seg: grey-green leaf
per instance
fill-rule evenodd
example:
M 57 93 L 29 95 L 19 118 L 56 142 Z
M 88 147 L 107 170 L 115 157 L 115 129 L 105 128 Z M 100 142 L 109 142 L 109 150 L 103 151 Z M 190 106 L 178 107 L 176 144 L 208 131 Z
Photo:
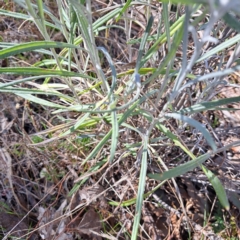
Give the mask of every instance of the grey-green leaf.
M 193 119 L 177 113 L 168 113 L 170 114 L 165 114 L 165 117 L 170 118 L 172 118 L 171 117 L 181 121 L 186 122 L 190 125 L 194 127 L 200 131 L 203 135 L 208 143 L 214 151 L 217 149 L 216 145 L 212 137 L 207 129 L 200 123 Z
M 180 175 L 182 175 L 189 171 L 190 171 L 199 166 L 208 159 L 211 155 L 211 153 L 207 153 L 195 159 L 181 165 L 165 172 L 161 174 L 148 174 L 149 177 L 154 179 L 157 180 L 161 181 L 176 177 Z
M 76 46 L 71 44 L 61 42 L 45 41 L 36 41 L 34 42 L 22 43 L 11 47 L 5 48 L 7 49 L 0 50 L 0 59 L 4 59 L 7 57 L 16 55 L 20 53 L 27 52 L 39 49 L 54 48 L 80 48 Z
M 205 174 L 208 178 L 214 189 L 220 202 L 224 208 L 228 211 L 229 211 L 230 207 L 229 202 L 227 197 L 226 192 L 222 184 L 216 175 L 215 175 L 209 170 L 206 167 L 202 166 L 202 170 L 203 170 Z
M 187 114 L 185 113 L 191 114 L 199 112 L 204 111 L 211 109 L 216 109 L 216 107 L 217 107 L 231 103 L 236 102 L 240 102 L 240 97 L 231 97 L 233 98 L 229 98 L 216 100 L 209 102 L 205 102 L 194 105 L 193 106 L 182 109 L 179 111 L 177 112 L 181 114 Z M 234 110 L 233 108 L 232 110 Z

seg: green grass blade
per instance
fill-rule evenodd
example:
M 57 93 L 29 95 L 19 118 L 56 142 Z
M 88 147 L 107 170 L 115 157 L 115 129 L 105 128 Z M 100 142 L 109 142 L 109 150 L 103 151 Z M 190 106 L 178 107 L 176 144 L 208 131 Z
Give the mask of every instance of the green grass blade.
M 97 145 L 93 150 L 81 164 L 82 165 L 83 165 L 89 160 L 95 157 L 96 155 L 106 143 L 110 138 L 112 134 L 112 130 L 111 129 Z
M 102 26 L 111 19 L 113 19 L 120 12 L 122 8 L 120 7 L 119 7 L 115 9 L 106 14 L 98 19 L 93 23 L 93 31 L 98 31 L 101 26 Z
M 127 0 L 127 1 L 124 5 L 120 12 L 119 11 L 119 15 L 116 19 L 117 23 L 121 17 L 122 17 L 123 13 L 127 11 L 127 9 L 130 5 L 133 0 Z
M 80 77 L 94 80 L 96 78 L 90 77 L 90 76 L 74 72 L 63 71 L 59 70 L 46 69 L 30 67 L 15 68 L 9 67 L 5 67 L 7 68 L 0 68 L 0 73 L 12 74 L 27 75 L 44 75 L 42 76 L 49 75 L 55 76 L 70 77 Z
M 193 170 L 194 168 L 198 167 L 203 163 L 210 157 L 212 153 L 210 153 L 212 152 L 201 155 L 201 156 L 194 159 L 170 170 L 166 171 L 161 174 L 148 174 L 149 177 L 156 180 L 161 181 L 176 177 L 184 174 L 189 171 Z
M 29 94 L 23 93 L 25 94 L 17 93 L 15 91 L 15 94 L 19 96 L 32 102 L 34 102 L 40 105 L 42 105 L 55 108 L 61 108 L 59 109 L 65 108 L 64 106 L 50 102 L 46 100 L 33 96 Z
M 167 39 L 166 34 L 163 34 L 160 38 L 156 40 L 156 41 L 153 45 L 148 51 L 142 60 L 141 63 L 140 67 L 142 67 L 152 56 L 157 50 L 162 43 L 166 42 Z M 184 21 L 185 16 L 183 15 L 172 25 L 170 29 L 171 29 L 170 35 L 173 36 L 178 30 L 182 28 Z
M 237 71 L 240 71 L 240 65 L 238 65 L 231 68 L 228 68 L 223 70 L 212 72 L 211 73 L 200 76 L 191 81 L 190 81 L 181 87 L 178 92 L 180 93 L 184 89 L 193 85 L 194 84 L 214 78 L 216 79 L 217 78 L 223 77 L 231 74 Z M 226 81 L 223 80 L 220 84 L 226 84 Z
M 76 13 L 78 21 L 78 24 L 81 31 L 82 39 L 84 40 L 85 46 L 86 46 L 91 60 L 96 72 L 98 76 L 98 81 L 103 81 L 103 86 L 107 92 L 107 87 L 106 87 L 104 79 L 105 77 L 101 68 L 97 48 L 95 43 L 93 26 L 91 18 L 92 18 L 91 13 L 81 4 L 78 1 L 74 0 L 69 0 L 72 5 Z
M 140 65 L 141 65 L 141 61 L 143 54 L 143 53 L 147 39 L 151 29 L 153 22 L 153 17 L 152 15 L 149 19 L 147 26 L 141 41 L 140 45 L 137 59 L 136 64 L 135 73 L 139 73 Z
M 183 32 L 183 22 L 181 22 L 181 23 L 178 27 L 179 31 L 175 34 L 172 45 L 171 44 L 171 49 L 169 53 L 168 53 L 166 57 L 162 62 L 158 68 L 144 83 L 145 84 L 149 83 L 150 82 L 159 76 L 159 75 L 169 63 L 172 59 L 174 55 L 175 55 L 178 48 L 182 40 Z M 147 58 L 145 55 L 145 59 L 144 57 L 141 63 L 141 67 L 143 65 L 148 58 L 148 57 L 153 56 L 152 55 L 156 49 L 153 49 L 153 47 L 149 50 L 148 54 L 149 54 Z M 184 21 L 184 18 L 183 19 Z
M 210 170 L 203 166 L 202 165 L 202 170 L 203 170 L 205 174 L 208 178 L 213 187 L 220 202 L 224 208 L 228 211 L 230 210 L 230 207 L 229 202 L 227 197 L 226 192 L 222 184 L 218 178 L 218 177 L 213 174 Z
M 228 13 L 226 13 L 223 18 L 224 22 L 233 29 L 237 31 L 238 32 L 240 32 L 240 27 L 239 20 L 235 18 L 232 14 Z
M 112 117 L 112 137 L 110 153 L 109 162 L 112 163 L 113 159 L 114 159 L 116 150 L 117 148 L 119 133 L 119 127 L 117 117 L 117 113 L 118 112 L 114 111 L 111 113 Z
M 46 29 L 44 21 L 44 17 L 43 4 L 42 0 L 37 0 L 38 14 L 39 12 L 41 22 L 42 22 L 43 27 L 44 25 L 45 31 Z
M 0 92 L 6 93 L 21 94 L 22 94 L 23 97 L 25 93 L 27 97 L 28 96 L 32 94 L 37 95 L 39 95 L 58 96 L 58 97 L 70 102 L 73 102 L 75 99 L 67 95 L 64 95 L 56 91 L 38 90 L 33 89 L 15 88 L 0 88 Z M 40 98 L 35 97 L 35 98 L 34 102 L 38 103 L 40 100 Z M 63 108 L 67 109 L 67 107 L 65 107 Z
M 163 3 L 163 16 L 165 29 L 167 40 L 168 47 L 169 51 L 171 47 L 170 36 L 170 28 L 169 15 L 168 4 L 170 3 Z
M 202 164 L 205 161 L 213 154 L 219 153 L 226 150 L 232 148 L 230 147 L 238 146 L 240 145 L 240 141 L 236 141 L 234 142 L 229 144 L 215 151 L 212 151 L 202 155 L 197 158 L 193 154 L 192 158 L 194 159 L 189 162 L 183 164 L 173 169 L 167 171 L 161 174 L 148 174 L 149 177 L 159 181 L 163 181 L 172 178 L 182 175 L 189 171 L 193 170 L 196 167 L 201 167 L 209 179 L 209 180 L 213 186 L 220 201 L 223 206 L 228 210 L 229 208 L 229 204 L 226 195 L 226 193 L 220 181 L 210 172 L 206 169 L 204 169 Z
M 190 125 L 194 127 L 202 133 L 208 143 L 214 151 L 217 149 L 216 145 L 212 137 L 207 129 L 201 124 L 195 120 L 191 118 L 185 116 L 177 113 L 169 113 L 164 115 L 166 116 L 164 117 L 170 118 L 172 117 L 176 119 L 181 121 L 186 122 Z
M 0 48 L 3 48 L 4 49 L 18 45 L 19 44 L 14 43 L 0 42 Z M 32 51 L 37 51 L 37 52 L 51 56 L 53 56 L 52 52 L 51 52 L 48 50 L 42 48 L 40 49 L 34 50 Z M 60 58 L 64 58 L 62 57 L 60 56 Z
M 23 43 L 10 47 L 6 49 L 0 50 L 0 59 L 4 59 L 7 57 L 12 56 L 25 52 L 27 52 L 40 49 L 41 48 L 78 48 L 78 47 L 72 44 L 65 43 L 61 42 L 45 41 L 37 41 L 35 42 Z
M 197 63 L 203 61 L 208 58 L 217 53 L 226 49 L 231 46 L 240 41 L 240 34 L 236 35 L 236 36 L 231 38 L 217 46 L 209 51 L 208 51 L 201 57 L 195 62 Z
M 137 197 L 136 205 L 136 209 L 135 214 L 133 227 L 132 232 L 131 240 L 136 240 L 137 238 L 140 220 L 141 218 L 142 206 L 144 195 L 146 179 L 147 167 L 147 159 L 148 153 L 147 155 L 148 149 L 148 140 L 147 136 L 144 136 L 143 143 L 143 149 L 141 163 L 141 167 L 139 181 Z
M 112 82 L 111 89 L 104 75 L 103 78 L 104 76 L 103 80 L 105 81 L 105 86 L 107 87 L 109 102 L 110 102 L 109 107 L 111 109 L 115 109 L 116 107 L 116 101 L 118 100 L 115 100 L 114 92 L 116 85 L 117 79 L 117 75 L 115 67 L 110 55 L 104 47 L 98 47 L 97 49 L 103 52 L 110 66 L 112 73 Z M 117 112 L 116 110 L 112 110 L 111 116 L 112 118 L 112 136 L 111 147 L 110 151 L 109 162 L 112 163 L 113 159 L 114 159 L 118 141 L 119 131 L 119 127 L 117 117 Z
M 105 15 L 101 17 L 92 24 L 93 31 L 96 32 L 100 31 L 99 29 L 100 27 L 111 19 L 112 19 L 120 12 L 121 8 L 117 8 L 112 11 L 111 11 Z M 83 39 L 82 35 L 80 35 L 74 39 L 74 45 L 80 45 L 78 44 L 82 43 Z M 63 49 L 61 53 L 59 54 L 63 55 L 66 55 L 68 51 L 68 49 Z
M 49 66 L 52 67 L 50 66 L 54 66 L 56 65 L 56 61 L 54 59 L 48 60 L 49 59 L 44 59 L 44 60 L 37 62 L 32 65 L 34 67 L 45 67 L 45 68 Z M 68 67 L 68 71 L 69 71 L 72 69 L 70 68 L 78 70 L 78 66 L 73 62 L 72 62 L 62 59 L 61 64 L 63 65 L 61 66 L 66 66 Z
M 166 180 L 177 176 L 182 175 L 189 171 L 190 171 L 196 167 L 199 167 L 205 161 L 213 154 L 219 153 L 226 150 L 230 149 L 231 147 L 238 146 L 240 145 L 240 141 L 236 141 L 236 142 L 231 143 L 215 151 L 211 151 L 200 156 L 196 158 L 195 157 L 193 154 L 192 160 L 177 167 L 173 169 L 167 171 L 161 174 L 148 174 L 149 177 L 160 181 Z
M 38 28 L 44 38 L 45 38 L 46 33 L 43 24 L 42 26 L 42 22 L 40 18 L 36 13 L 36 7 L 35 9 L 33 8 L 37 5 L 35 5 L 29 0 L 25 0 L 23 5 L 22 3 L 21 6 L 26 9 L 33 19 L 33 20 L 35 24 Z M 17 2 L 19 2 L 18 0 Z
M 193 105 L 193 106 L 182 109 L 176 113 L 185 114 L 191 114 L 200 112 L 212 109 L 215 109 L 220 106 L 225 105 L 236 102 L 240 102 L 240 97 L 231 97 L 233 98 L 229 98 L 216 100 L 209 102 L 204 102 L 199 104 Z M 235 109 L 230 109 L 233 110 Z
M 0 83 L 0 89 L 3 88 L 9 87 L 15 85 L 26 82 L 31 81 L 38 80 L 36 79 L 41 79 L 45 77 L 47 76 L 42 76 L 40 75 L 41 76 L 36 76 L 24 78 L 25 79 L 16 80 L 6 83 Z M 49 77 L 53 77 L 53 75 L 47 75 L 48 78 Z M 18 90 L 20 90 L 19 88 Z
M 30 16 L 22 13 L 17 12 L 13 12 L 2 9 L 0 9 L 0 15 L 13 17 L 14 18 L 20 19 L 27 20 L 32 22 L 33 20 L 33 18 L 29 17 Z M 53 24 L 46 21 L 45 20 L 45 25 L 52 28 L 57 30 L 61 30 L 58 26 Z

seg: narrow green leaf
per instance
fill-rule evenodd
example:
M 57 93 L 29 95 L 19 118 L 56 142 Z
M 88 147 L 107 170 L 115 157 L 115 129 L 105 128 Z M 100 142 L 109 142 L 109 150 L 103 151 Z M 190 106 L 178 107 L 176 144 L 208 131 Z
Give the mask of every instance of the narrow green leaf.
M 227 197 L 226 192 L 222 184 L 218 178 L 218 177 L 213 174 L 210 170 L 203 166 L 202 165 L 202 170 L 203 170 L 205 174 L 208 178 L 213 187 L 220 202 L 224 208 L 228 211 L 230 210 L 230 207 L 229 202 Z
M 161 181 L 176 177 L 184 174 L 189 171 L 193 170 L 194 168 L 199 167 L 203 163 L 211 156 L 211 153 L 212 152 L 201 155 L 201 156 L 194 159 L 179 166 L 165 172 L 161 174 L 148 174 L 149 177 L 156 180 Z
M 239 20 L 235 18 L 232 14 L 228 13 L 226 13 L 223 18 L 223 19 L 228 26 L 230 26 L 230 27 L 238 32 L 240 32 L 240 27 Z
M 64 106 L 50 102 L 46 100 L 33 96 L 29 94 L 14 93 L 17 95 L 32 102 L 34 102 L 40 105 L 41 105 L 57 108 L 65 108 L 65 106 Z
M 47 91 L 41 90 L 32 89 L 14 88 L 0 88 L 0 92 L 9 93 L 18 94 L 22 94 L 24 97 L 24 94 L 29 95 L 33 94 L 36 95 L 43 95 L 54 96 L 58 96 L 58 97 L 66 100 L 70 102 L 73 102 L 74 100 L 75 99 L 70 96 L 62 94 L 56 91 L 52 91 L 48 90 Z
M 158 68 L 144 83 L 145 84 L 149 83 L 150 82 L 154 79 L 158 77 L 159 77 L 160 72 L 164 71 L 163 70 L 169 63 L 172 59 L 174 55 L 175 55 L 178 48 L 181 43 L 183 34 L 183 22 L 181 22 L 178 27 L 178 31 L 179 30 L 175 35 L 173 40 L 172 43 L 170 51 L 162 62 Z M 155 43 L 142 60 L 141 63 L 141 67 L 149 59 L 156 50 L 154 47 Z M 181 19 L 184 20 L 184 17 Z M 157 44 L 156 46 L 158 46 Z
M 211 135 L 207 129 L 200 123 L 193 119 L 177 113 L 169 113 L 164 115 L 166 116 L 164 117 L 170 118 L 172 117 L 178 120 L 186 122 L 190 125 L 194 127 L 200 131 L 203 135 L 208 143 L 214 151 L 217 149 L 216 145 Z
M 144 195 L 146 179 L 147 167 L 147 159 L 148 153 L 147 155 L 148 147 L 148 139 L 145 135 L 143 141 L 143 149 L 141 161 L 141 167 L 139 181 L 137 197 L 136 205 L 136 209 L 135 214 L 133 227 L 132 232 L 131 240 L 136 240 L 137 238 L 140 220 L 141 218 L 142 206 Z
M 74 72 L 62 71 L 60 70 L 46 69 L 31 67 L 25 67 L 17 68 L 11 67 L 8 67 L 4 68 L 0 68 L 0 73 L 12 74 L 27 75 L 50 75 L 54 76 L 73 77 L 81 77 L 91 79 L 96 79 L 90 76 Z
M 115 19 L 113 18 L 120 12 L 122 8 L 121 7 L 117 7 L 117 8 L 112 10 L 96 20 L 93 24 L 93 30 L 95 31 L 99 31 L 99 28 L 102 26 L 111 19 Z
M 140 65 L 141 65 L 141 61 L 143 54 L 146 42 L 150 32 L 153 22 L 153 16 L 151 16 L 148 21 L 148 23 L 143 36 L 141 40 L 141 41 L 138 54 L 136 64 L 135 73 L 139 73 Z
M 159 49 L 159 45 L 165 42 L 166 42 L 167 39 L 166 34 L 164 34 L 158 39 L 157 39 L 153 45 L 148 51 L 145 55 L 141 62 L 141 63 L 140 67 L 142 67 L 153 54 Z M 182 15 L 170 28 L 170 35 L 173 36 L 179 29 L 180 31 L 178 39 L 180 37 L 182 41 L 182 37 L 181 37 L 183 32 L 182 26 L 183 26 L 185 15 Z M 175 43 L 174 45 L 174 49 L 176 47 L 177 49 L 178 45 L 178 44 Z M 170 55 L 169 53 L 168 55 Z M 169 62 L 169 59 L 168 60 Z
M 226 49 L 231 46 L 240 41 L 240 34 L 236 35 L 236 36 L 231 38 L 217 46 L 209 51 L 208 51 L 196 61 L 196 63 L 200 62 L 204 60 L 221 51 Z
M 149 177 L 154 179 L 157 180 L 161 181 L 165 180 L 182 175 L 189 171 L 190 171 L 196 167 L 201 167 L 201 164 L 205 162 L 212 154 L 221 153 L 219 152 L 225 151 L 231 148 L 231 147 L 238 146 L 240 145 L 240 141 L 236 141 L 216 150 L 215 152 L 209 152 L 200 156 L 197 159 L 193 154 L 193 160 L 192 160 L 177 167 L 173 169 L 167 171 L 161 174 L 148 174 Z
M 35 81 L 33 80 L 41 79 L 45 77 L 47 76 L 45 74 L 45 76 L 37 75 L 39 76 L 29 77 L 17 80 L 14 80 L 10 82 L 4 83 L 0 83 L 0 89 L 2 88 L 6 88 L 12 86 L 22 83 L 30 81 Z M 53 77 L 52 75 L 47 75 L 48 78 L 49 77 Z M 30 89 L 26 89 L 24 90 L 28 90 Z M 20 90 L 19 87 L 18 90 Z
M 101 67 L 100 60 L 98 54 L 97 48 L 95 42 L 95 38 L 93 29 L 92 18 L 92 13 L 85 8 L 79 1 L 75 0 L 69 0 L 72 5 L 75 12 L 78 20 L 78 24 L 81 31 L 82 39 L 83 39 L 89 55 L 98 77 L 98 81 L 102 81 L 104 89 L 105 90 L 107 91 L 107 88 L 105 84 L 103 71 Z
M 170 50 L 171 46 L 170 37 L 170 26 L 169 11 L 169 3 L 163 3 L 163 15 L 165 30 L 167 38 L 168 49 Z
M 112 137 L 110 153 L 109 162 L 112 163 L 113 159 L 114 159 L 116 150 L 117 148 L 119 133 L 119 127 L 117 117 L 117 113 L 114 109 L 112 113 L 111 112 L 112 120 Z
M 112 73 L 111 72 L 112 78 L 112 82 L 111 89 L 104 75 L 103 81 L 105 81 L 105 86 L 107 87 L 108 95 L 109 100 L 110 104 L 109 108 L 111 109 L 115 109 L 117 100 L 115 100 L 114 90 L 115 90 L 117 79 L 117 73 L 114 64 L 110 55 L 104 47 L 98 47 L 97 49 L 103 52 L 110 66 Z M 116 150 L 117 148 L 119 132 L 119 128 L 117 116 L 117 112 L 116 110 L 112 110 L 111 114 L 112 122 L 112 136 L 111 147 L 110 151 L 109 162 L 112 163 L 113 159 L 114 159 Z
M 116 19 L 117 23 L 121 17 L 122 17 L 123 13 L 127 11 L 127 9 L 130 5 L 132 1 L 133 0 L 127 0 L 127 1 L 124 5 L 122 9 L 119 13 L 119 15 Z
M 22 43 L 11 47 L 5 48 L 7 49 L 0 50 L 0 59 L 3 59 L 7 57 L 12 56 L 25 52 L 27 52 L 43 48 L 45 49 L 48 48 L 80 48 L 76 46 L 75 45 L 62 42 L 44 41 L 38 41 L 34 42 Z
M 12 18 L 27 20 L 27 21 L 31 21 L 32 23 L 33 19 L 34 18 L 32 18 L 28 15 L 16 12 L 12 12 L 7 10 L 1 9 L 0 10 L 0 15 L 14 17 Z M 53 24 L 46 21 L 45 22 L 46 26 L 48 26 L 55 29 L 60 30 L 61 30 L 58 26 Z
M 204 111 L 211 109 L 217 109 L 215 108 L 222 105 L 226 105 L 235 102 L 240 102 L 240 97 L 231 97 L 233 98 L 229 98 L 216 100 L 209 102 L 205 102 L 188 107 L 180 110 L 180 111 L 177 112 L 181 114 L 187 114 L 185 113 L 191 114 L 199 112 Z M 233 110 L 235 109 L 230 109 Z
M 38 0 L 36 1 L 37 3 L 38 11 L 40 18 L 41 22 L 42 20 L 42 25 L 46 26 L 45 25 L 44 20 L 44 15 L 43 4 L 42 0 Z

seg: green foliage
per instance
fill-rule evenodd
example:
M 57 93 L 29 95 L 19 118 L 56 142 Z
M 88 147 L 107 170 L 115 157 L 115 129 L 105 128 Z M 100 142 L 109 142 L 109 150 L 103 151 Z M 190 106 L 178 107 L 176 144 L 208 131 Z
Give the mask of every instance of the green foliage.
M 240 101 L 240 97 L 234 97 L 223 99 L 216 99 L 212 97 L 217 88 L 227 83 L 223 78 L 240 69 L 239 65 L 232 67 L 230 61 L 225 66 L 222 62 L 210 72 L 199 74 L 194 70 L 199 67 L 204 70 L 208 62 L 218 54 L 220 59 L 228 48 L 236 45 L 240 39 L 239 34 L 220 43 L 212 35 L 215 24 L 223 18 L 226 24 L 235 30 L 239 31 L 238 13 L 237 8 L 240 2 L 232 0 L 226 7 L 224 1 L 184 0 L 160 1 L 163 11 L 159 21 L 154 22 L 154 18 L 150 13 L 150 3 L 142 3 L 146 10 L 148 21 L 144 34 L 138 39 L 130 39 L 131 34 L 127 34 L 129 46 L 125 47 L 130 51 L 133 44 L 138 47 L 138 54 L 134 68 L 129 68 L 125 71 L 115 69 L 116 61 L 106 49 L 96 44 L 96 35 L 107 29 L 115 27 L 113 23 L 113 19 L 125 21 L 125 27 L 130 25 L 126 14 L 130 7 L 134 7 L 140 3 L 129 0 L 123 6 L 119 5 L 99 16 L 97 21 L 92 14 L 90 1 L 68 0 L 68 7 L 60 1 L 56 2 L 59 17 L 55 17 L 46 7 L 43 1 L 37 1 L 36 5 L 29 0 L 22 1 L 16 0 L 19 5 L 23 7 L 28 14 L 0 10 L 0 14 L 34 22 L 45 41 L 39 41 L 16 44 L 1 43 L 0 59 L 10 59 L 19 54 L 33 51 L 45 55 L 43 59 L 28 67 L 23 66 L 0 68 L 0 73 L 7 74 L 20 75 L 24 78 L 0 84 L 0 93 L 13 93 L 24 98 L 29 101 L 49 107 L 54 115 L 75 112 L 79 116 L 75 119 L 58 118 L 68 120 L 60 126 L 53 126 L 56 135 L 52 134 L 53 130 L 46 129 L 43 133 L 50 137 L 49 141 L 67 137 L 72 141 L 72 145 L 60 140 L 58 147 L 63 148 L 70 152 L 76 151 L 75 145 L 84 151 L 86 158 L 82 160 L 81 166 L 94 159 L 96 163 L 86 172 L 94 173 L 106 163 L 112 164 L 117 158 L 116 152 L 123 150 L 119 137 L 121 131 L 132 131 L 140 138 L 128 150 L 130 156 L 141 162 L 137 194 L 136 198 L 124 202 L 123 206 L 128 206 L 136 203 L 135 215 L 131 239 L 136 240 L 138 236 L 143 201 L 145 196 L 146 178 L 150 149 L 155 147 L 151 138 L 165 138 L 167 142 L 181 150 L 190 160 L 174 168 L 159 174 L 151 173 L 148 177 L 162 182 L 186 173 L 200 167 L 211 183 L 223 207 L 229 209 L 229 202 L 224 188 L 218 178 L 202 164 L 214 154 L 219 153 L 239 144 L 239 142 L 218 148 L 210 132 L 196 116 L 208 110 L 217 110 L 221 106 Z M 183 139 L 169 127 L 169 122 L 173 122 L 175 128 L 190 131 L 192 126 L 205 140 L 204 153 L 200 152 L 197 156 L 192 153 Z M 41 173 L 49 180 L 54 180 L 63 177 L 63 173 L 59 173 L 53 169 Z M 67 42 L 57 42 L 51 41 L 50 32 L 60 31 Z M 177 10 L 171 19 L 169 12 L 171 4 L 176 4 L 178 10 L 186 4 L 184 13 L 179 15 Z M 141 130 L 138 124 L 131 124 L 136 116 L 143 120 L 145 131 Z M 167 48 L 158 63 L 154 60 L 162 47 Z M 70 192 L 74 193 L 88 178 L 83 178 L 81 182 L 76 184 Z M 39 143 L 44 144 L 44 138 L 33 136 L 32 140 L 35 144 Z M 103 148 L 108 149 L 109 155 L 99 158 L 98 154 Z M 202 54 L 203 47 L 209 43 L 213 44 L 211 49 Z M 220 216 L 217 220 L 218 226 L 217 231 L 224 227 Z M 192 39 L 191 48 L 192 52 L 189 57 L 189 38 L 190 34 Z M 202 28 L 202 37 L 198 39 L 198 28 Z M 44 79 L 43 84 L 34 84 L 38 79 Z M 33 82 L 31 89 L 25 86 L 27 82 Z M 81 137 L 73 139 L 80 132 L 87 137 Z M 237 60 L 237 54 L 232 56 L 232 63 Z M 207 143 L 212 151 L 205 151 Z M 104 132 L 101 127 L 98 133 L 98 125 L 104 126 Z M 202 88 L 200 92 L 198 85 L 202 83 Z M 238 44 L 234 51 L 239 52 Z M 105 70 L 108 64 L 110 71 Z M 195 91 L 196 99 L 191 92 Z M 187 100 L 181 103 L 179 99 Z M 88 129 L 94 130 L 89 134 Z M 160 101 L 165 104 L 159 106 Z
M 214 217 L 214 223 L 211 224 L 211 226 L 212 226 L 215 233 L 219 233 L 220 232 L 226 228 L 225 223 L 223 218 L 223 214 L 222 214 L 221 210 L 218 210 L 218 212 Z
M 212 227 L 214 232 L 217 233 L 219 233 L 223 239 L 232 240 L 237 240 L 238 238 L 238 227 L 237 227 L 235 218 L 232 216 L 231 215 L 230 219 L 226 220 L 226 212 L 225 214 L 218 205 L 217 211 L 216 212 L 213 217 L 213 222 L 211 223 L 211 227 Z
M 43 141 L 44 139 L 38 136 L 33 136 L 32 139 L 33 143 L 39 143 Z

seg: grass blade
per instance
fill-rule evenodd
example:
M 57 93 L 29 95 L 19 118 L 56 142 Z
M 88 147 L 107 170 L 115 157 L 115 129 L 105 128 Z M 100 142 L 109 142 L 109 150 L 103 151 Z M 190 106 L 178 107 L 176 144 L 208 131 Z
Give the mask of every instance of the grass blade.
M 92 80 L 96 79 L 90 76 L 74 72 L 62 71 L 60 70 L 46 69 L 31 67 L 13 68 L 15 67 L 7 67 L 5 68 L 0 68 L 0 73 L 12 74 L 27 75 L 44 75 L 42 76 L 49 75 L 55 76 L 70 77 L 81 77 L 83 78 L 94 79 Z
M 200 62 L 208 58 L 221 51 L 226 49 L 231 46 L 240 41 L 240 34 L 236 35 L 236 36 L 231 38 L 217 46 L 206 53 L 196 61 L 196 63 Z
M 147 141 L 147 136 L 144 136 L 143 143 L 143 149 L 141 163 L 141 168 L 139 180 L 138 191 L 137 195 L 136 208 L 133 227 L 132 233 L 131 240 L 136 240 L 137 238 L 140 220 L 141 218 L 142 206 L 144 195 L 145 185 L 146 181 L 147 165 L 147 159 L 148 153 L 147 155 L 148 150 Z
M 153 45 L 148 51 L 143 59 L 142 59 L 140 67 L 142 67 L 147 61 L 147 60 L 151 58 L 152 56 L 156 51 L 159 47 L 159 45 L 165 42 L 166 42 L 167 38 L 165 34 L 164 34 L 158 39 L 157 39 Z M 173 36 L 176 32 L 182 28 L 184 21 L 185 16 L 183 14 L 170 28 L 170 35 Z M 178 47 L 177 45 L 176 47 Z
M 212 155 L 220 152 L 225 151 L 235 146 L 239 146 L 240 145 L 240 141 L 236 141 L 236 142 L 231 143 L 215 151 L 211 151 L 200 156 L 196 158 L 193 154 L 193 158 L 191 161 L 183 164 L 173 169 L 167 171 L 161 174 L 148 174 L 149 177 L 157 180 L 161 181 L 169 179 L 173 177 L 177 177 L 177 176 L 185 174 L 186 172 L 190 171 L 196 167 L 198 167 Z
M 177 112 L 181 114 L 187 114 L 185 113 L 191 114 L 212 109 L 215 109 L 220 106 L 225 105 L 236 102 L 240 102 L 240 97 L 233 97 L 231 98 L 221 99 L 209 102 L 205 102 L 188 107 L 180 110 L 180 111 Z M 235 109 L 230 109 L 233 110 Z
M 230 207 L 229 202 L 227 197 L 226 192 L 222 184 L 218 178 L 218 177 L 213 174 L 210 170 L 203 166 L 202 165 L 202 170 L 203 170 L 205 174 L 208 178 L 213 187 L 220 202 L 224 208 L 228 211 L 230 210 Z
M 240 27 L 239 20 L 235 18 L 232 14 L 228 13 L 226 13 L 223 18 L 225 22 L 225 24 L 226 22 L 229 27 L 230 25 L 230 27 L 238 32 L 240 32 Z
M 204 154 L 199 157 L 198 157 L 175 168 L 164 172 L 161 174 L 148 174 L 149 177 L 156 180 L 161 181 L 162 181 L 179 176 L 184 174 L 189 171 L 193 170 L 194 168 L 199 167 L 203 163 L 210 157 L 212 153 L 210 152 L 205 154 Z
M 60 109 L 64 108 L 64 106 L 54 103 L 51 102 L 37 97 L 33 96 L 30 94 L 23 93 L 25 94 L 17 93 L 15 91 L 15 94 L 19 96 L 32 102 L 34 102 L 38 104 L 51 107 L 56 108 L 60 108 Z
M 80 48 L 76 46 L 75 45 L 62 42 L 44 41 L 35 41 L 37 42 L 21 43 L 23 44 L 13 46 L 6 49 L 0 50 L 0 59 L 4 59 L 7 57 L 12 56 L 25 52 L 27 52 L 40 49 L 41 48 Z
M 119 11 L 119 15 L 116 19 L 116 21 L 120 21 L 118 20 L 122 17 L 123 13 L 127 11 L 127 9 L 130 5 L 132 1 L 133 0 L 127 0 L 127 1 L 124 5 L 120 12 Z
M 169 113 L 164 115 L 166 116 L 164 117 L 170 118 L 168 117 L 172 117 L 178 120 L 186 122 L 190 125 L 194 127 L 200 131 L 203 135 L 208 143 L 212 148 L 215 151 L 217 148 L 215 143 L 212 137 L 207 129 L 201 124 L 195 120 L 191 118 L 187 117 L 177 113 Z

